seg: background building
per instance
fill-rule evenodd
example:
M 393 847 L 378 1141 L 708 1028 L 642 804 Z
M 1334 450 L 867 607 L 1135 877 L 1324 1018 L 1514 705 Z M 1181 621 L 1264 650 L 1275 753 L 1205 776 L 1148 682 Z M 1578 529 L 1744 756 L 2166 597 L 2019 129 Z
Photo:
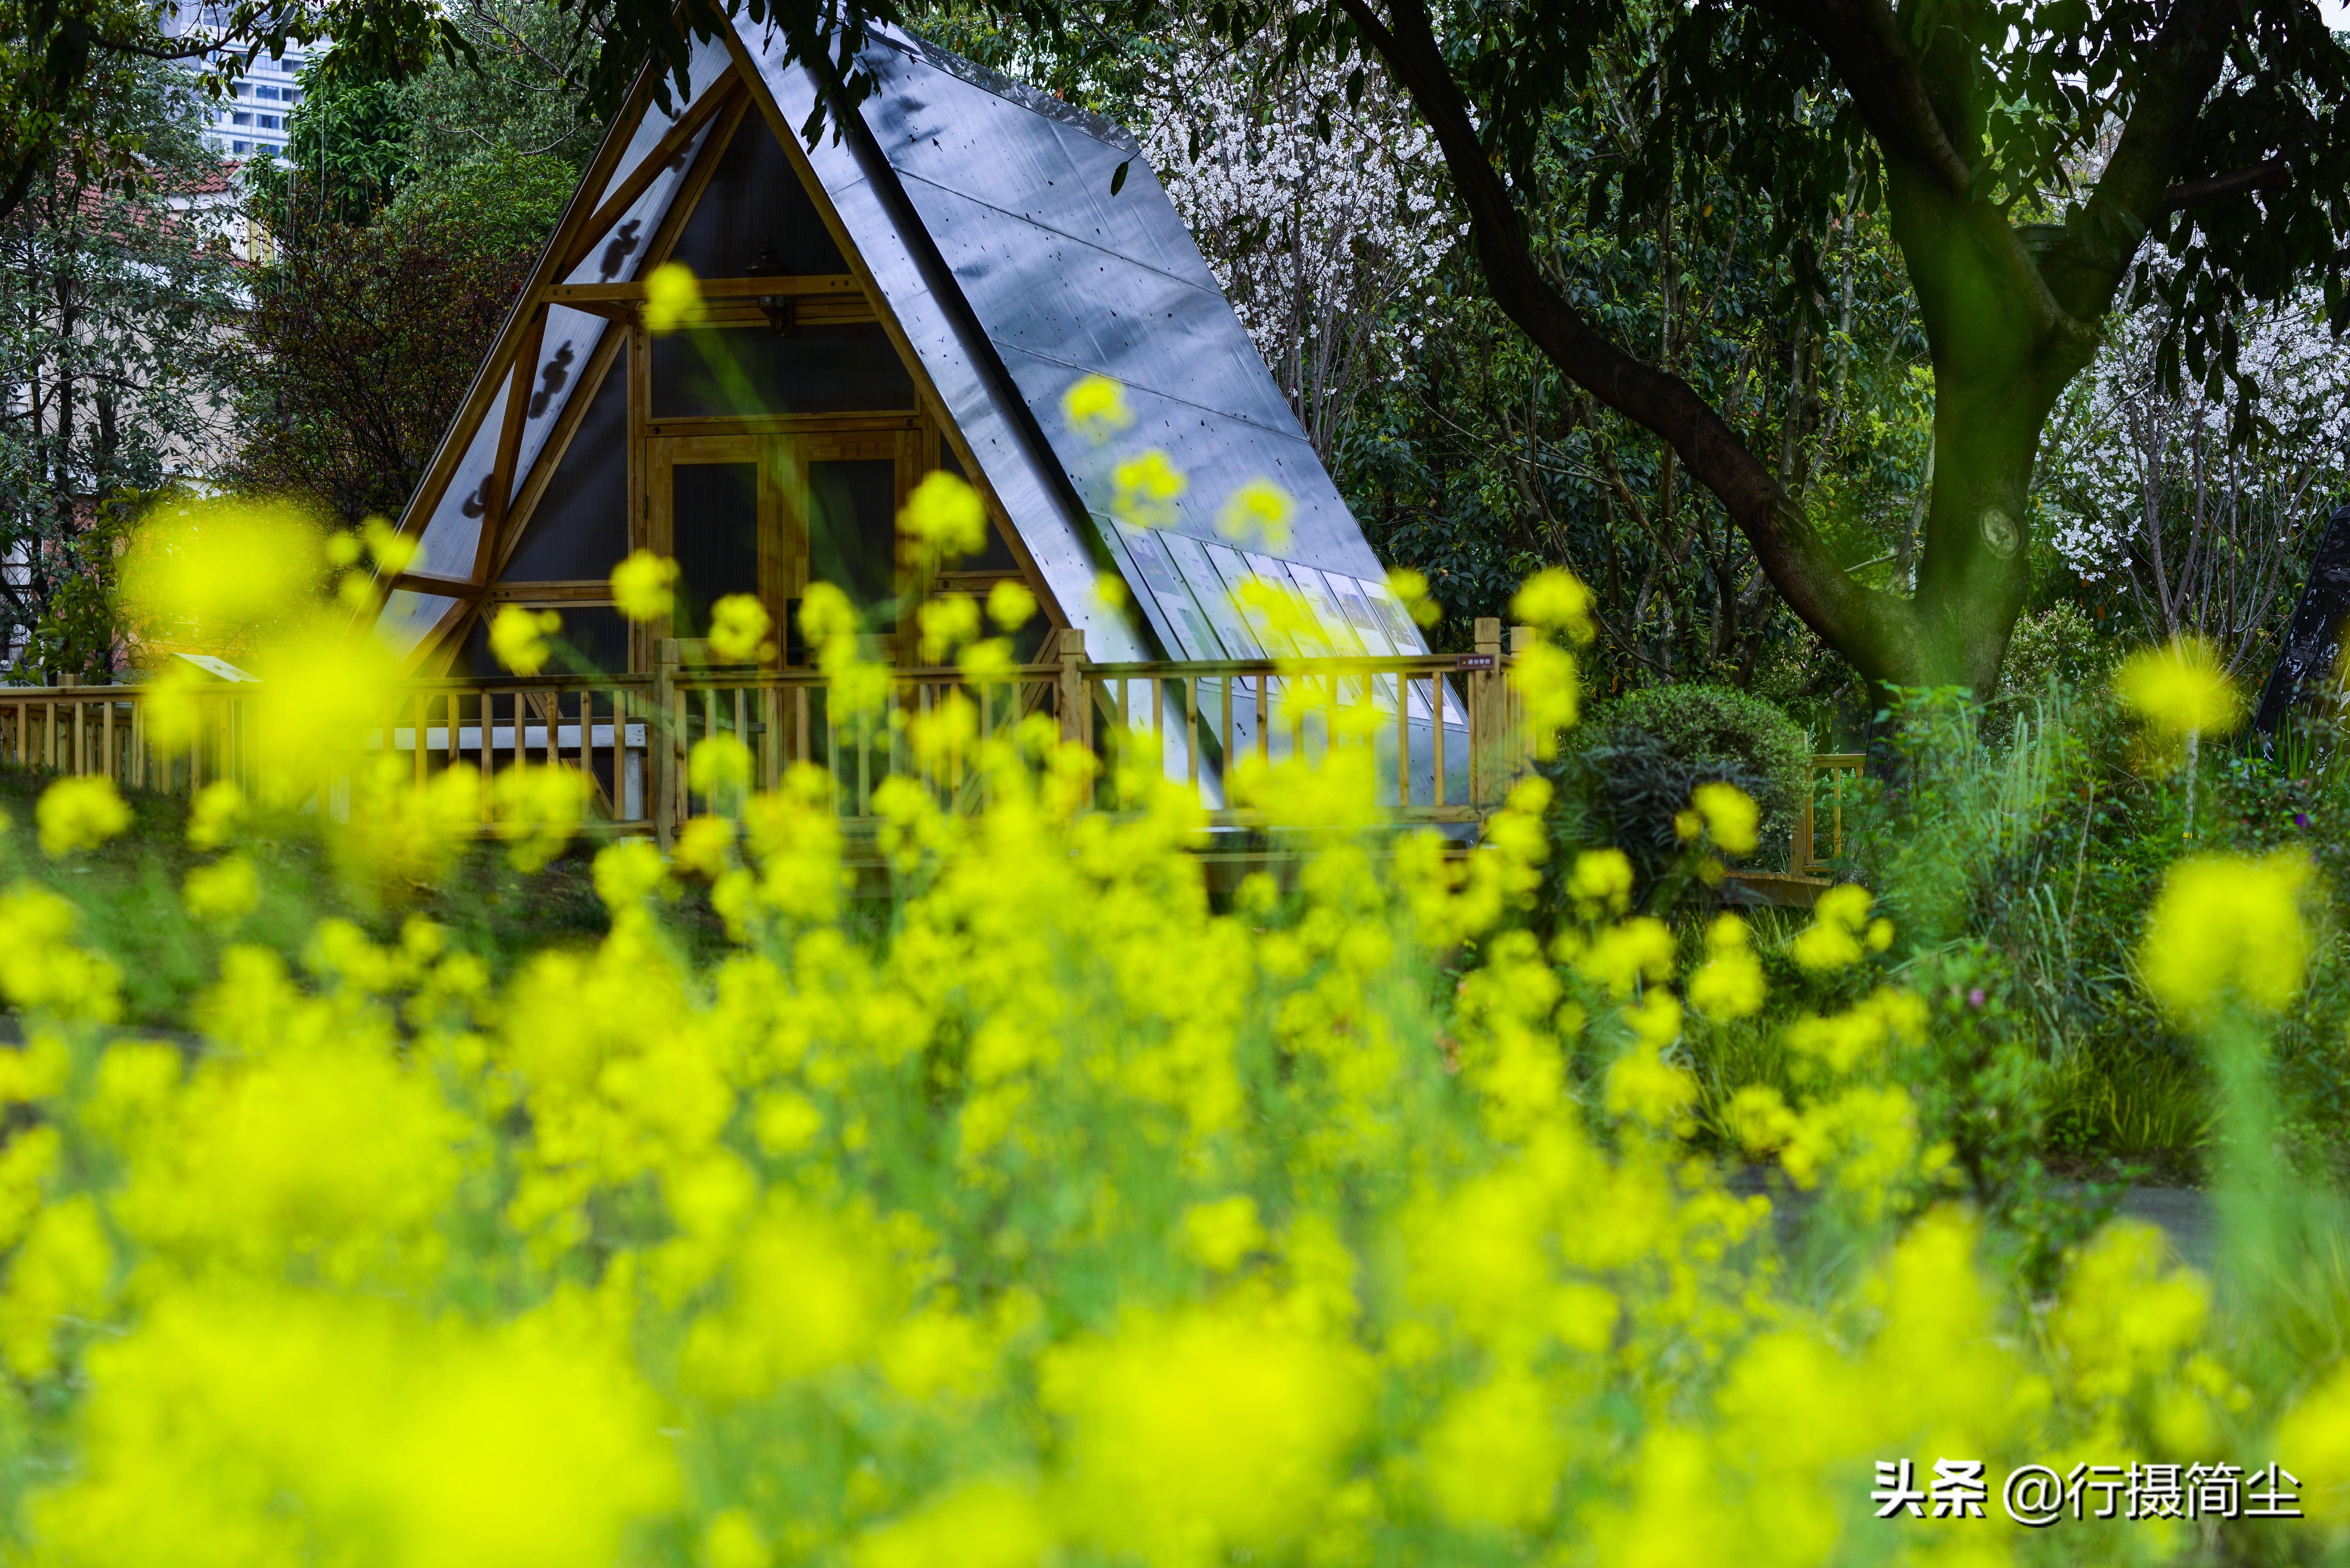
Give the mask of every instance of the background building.
M 255 60 L 244 78 L 234 84 L 234 97 L 212 103 L 213 119 L 205 133 L 207 141 L 225 157 L 283 156 L 288 142 L 287 114 L 300 99 L 301 89 L 295 79 L 302 65 L 323 45 L 289 45 L 282 57 L 274 59 L 265 54 Z M 174 5 L 167 11 L 162 26 L 166 35 L 176 37 L 217 34 L 224 25 L 227 8 L 215 3 Z

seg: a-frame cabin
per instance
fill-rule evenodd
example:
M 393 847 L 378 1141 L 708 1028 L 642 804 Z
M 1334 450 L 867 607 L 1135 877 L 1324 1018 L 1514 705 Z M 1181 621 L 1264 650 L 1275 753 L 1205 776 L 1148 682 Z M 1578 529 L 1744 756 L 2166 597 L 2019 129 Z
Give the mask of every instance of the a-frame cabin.
M 777 36 L 744 20 L 692 50 L 690 94 L 660 111 L 643 83 L 612 129 L 494 346 L 401 523 L 421 547 L 390 594 L 379 626 L 418 674 L 493 674 L 482 627 L 502 603 L 558 607 L 572 642 L 613 673 L 650 669 L 657 637 L 694 635 L 692 626 L 629 626 L 611 606 L 608 573 L 637 546 L 680 561 L 687 616 L 722 594 L 754 591 L 784 627 L 810 580 L 833 580 L 868 607 L 1018 577 L 1036 594 L 1049 632 L 1079 628 L 1092 659 L 1248 660 L 1286 651 L 1381 656 L 1425 652 L 1425 646 L 1170 203 L 1123 130 L 900 33 L 877 35 L 867 54 L 880 87 L 809 148 L 796 135 L 823 88 Z M 984 495 L 993 523 L 988 550 L 935 581 L 903 581 L 894 518 L 914 483 L 939 466 L 962 472 Z M 1145 446 L 1162 449 L 1191 481 L 1164 527 L 1137 531 L 1112 521 L 1110 462 Z M 693 332 L 654 336 L 642 324 L 643 278 L 671 259 L 697 273 L 723 353 L 706 358 Z M 1251 575 L 1276 579 L 1317 609 L 1326 648 L 1269 649 L 1235 605 L 1233 592 Z M 1278 558 L 1235 546 L 1215 525 L 1232 491 L 1269 480 L 1293 499 L 1292 542 Z M 1060 404 L 1070 385 L 1095 373 L 1120 382 L 1137 423 L 1107 452 L 1065 427 Z M 897 662 L 913 663 L 910 616 L 879 628 Z M 1107 606 L 1095 585 L 1108 571 L 1128 586 L 1128 608 Z

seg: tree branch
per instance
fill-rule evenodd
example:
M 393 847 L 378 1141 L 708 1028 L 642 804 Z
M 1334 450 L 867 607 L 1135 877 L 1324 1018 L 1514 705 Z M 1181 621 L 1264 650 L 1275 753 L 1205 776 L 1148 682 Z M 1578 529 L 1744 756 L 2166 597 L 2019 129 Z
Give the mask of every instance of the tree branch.
M 2209 0 L 2178 0 L 2148 49 L 2146 68 L 2124 130 L 2086 204 L 2090 216 L 2111 214 L 2123 222 L 2077 223 L 2041 266 L 2060 303 L 2077 319 L 2093 320 L 2104 315 L 2150 226 L 2168 212 L 2175 189 L 2171 180 L 2190 147 L 2206 100 L 2220 78 L 2230 29 L 2224 18 L 2228 7 Z M 2130 237 L 2116 242 L 2113 232 L 2118 228 Z
M 1555 365 L 1599 400 L 1665 439 L 1698 480 L 1721 499 L 1791 608 L 1835 646 L 1853 650 L 1869 678 L 1899 678 L 1889 663 L 1906 642 L 1899 629 L 1910 612 L 1907 603 L 1861 587 L 1842 570 L 1801 511 L 1720 414 L 1682 379 L 1636 360 L 1601 335 L 1542 275 L 1527 246 L 1513 200 L 1474 128 L 1420 0 L 1386 0 L 1392 26 L 1372 9 L 1371 0 L 1337 0 L 1363 41 L 1382 57 L 1435 135 L 1468 216 L 1482 266 L 1495 300 Z
M 1887 0 L 1751 0 L 1753 5 L 1804 33 L 1825 53 L 1871 133 L 1886 151 L 1908 162 L 1952 196 L 1962 196 L 1970 189 L 1973 171 L 1935 111 L 1920 64 L 1901 38 L 1898 18 Z
M 2280 188 L 2291 182 L 2292 165 L 2282 157 L 2223 174 L 2173 184 L 2166 192 L 2161 210 L 2166 213 L 2178 212 L 2189 207 L 2256 191 Z

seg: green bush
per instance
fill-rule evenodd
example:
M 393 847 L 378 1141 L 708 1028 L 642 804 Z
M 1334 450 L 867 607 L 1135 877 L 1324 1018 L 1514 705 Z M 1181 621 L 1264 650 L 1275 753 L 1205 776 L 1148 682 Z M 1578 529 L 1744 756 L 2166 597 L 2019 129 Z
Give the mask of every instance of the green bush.
M 2064 599 L 2043 611 L 2019 618 L 2014 628 L 2002 671 L 2001 696 L 2030 697 L 2042 692 L 2053 678 L 2078 690 L 2100 686 L 2108 679 L 2118 658 L 2118 647 L 2075 603 Z
M 1805 780 L 1810 747 L 1804 732 L 1771 702 L 1735 689 L 1705 685 L 1669 685 L 1638 690 L 1603 707 L 1586 735 L 1586 753 L 1612 751 L 1625 758 L 1668 757 L 1687 768 L 1692 783 L 1707 778 L 1724 778 L 1754 794 L 1762 813 L 1758 857 L 1769 865 L 1784 848 Z M 1654 769 L 1607 768 L 1610 780 L 1621 774 L 1624 787 L 1607 792 L 1617 809 L 1607 813 L 1619 837 L 1650 839 L 1657 825 L 1645 822 L 1644 795 L 1633 786 Z M 1669 838 L 1671 812 L 1688 805 L 1685 795 L 1665 814 L 1664 833 Z

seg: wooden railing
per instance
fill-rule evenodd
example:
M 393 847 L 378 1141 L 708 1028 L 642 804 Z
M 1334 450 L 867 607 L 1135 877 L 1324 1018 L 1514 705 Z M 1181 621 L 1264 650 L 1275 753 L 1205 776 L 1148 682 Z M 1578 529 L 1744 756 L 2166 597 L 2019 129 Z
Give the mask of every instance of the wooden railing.
M 1858 779 L 1866 761 L 1863 753 L 1819 753 L 1810 757 L 1804 791 L 1798 801 L 1790 858 L 1790 874 L 1800 877 L 1821 877 L 1831 873 L 1834 862 L 1843 857 L 1846 849 L 1845 801 L 1846 786 Z M 1827 810 L 1825 838 L 1821 837 L 1819 809 L 1825 794 Z
M 664 842 L 690 816 L 712 805 L 692 788 L 690 760 L 697 742 L 731 734 L 748 751 L 754 786 L 772 789 L 789 767 L 811 763 L 831 774 L 839 814 L 852 825 L 873 823 L 875 790 L 889 777 L 916 778 L 951 812 L 984 811 L 989 789 L 974 744 L 917 757 L 909 724 L 958 697 L 970 704 L 981 742 L 1036 714 L 1046 715 L 1058 736 L 1106 756 L 1123 748 L 1159 756 L 1166 775 L 1199 786 L 1219 826 L 1278 827 L 1260 811 L 1234 806 L 1226 792 L 1236 764 L 1248 758 L 1318 766 L 1337 748 L 1367 748 L 1375 765 L 1378 806 L 1398 823 L 1473 823 L 1496 806 L 1527 756 L 1497 621 L 1481 620 L 1475 654 L 1244 662 L 1094 664 L 1079 633 L 1058 633 L 1045 659 L 981 682 L 955 669 L 891 670 L 880 704 L 851 712 L 821 670 L 712 668 L 701 645 L 667 641 L 650 675 L 411 680 L 384 687 L 380 703 L 301 747 L 317 779 L 312 808 L 348 816 L 359 767 L 389 753 L 418 784 L 457 763 L 482 773 L 484 826 L 498 774 L 526 763 L 572 767 L 590 781 L 588 819 L 610 831 L 650 833 Z M 279 764 L 259 740 L 257 684 L 200 691 L 192 742 L 170 752 L 157 745 L 148 716 L 152 691 L 142 686 L 0 689 L 0 759 L 59 773 L 109 774 L 123 785 L 186 794 L 220 776 L 248 785 Z

